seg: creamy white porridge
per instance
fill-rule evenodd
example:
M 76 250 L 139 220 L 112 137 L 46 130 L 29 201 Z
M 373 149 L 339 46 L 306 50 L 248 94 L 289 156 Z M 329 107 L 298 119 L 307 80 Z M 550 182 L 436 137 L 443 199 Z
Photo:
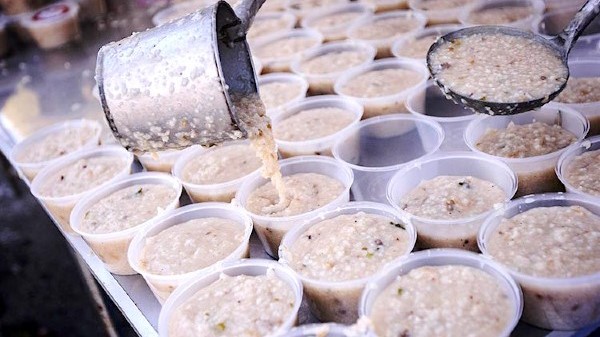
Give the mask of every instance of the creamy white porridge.
M 244 227 L 231 219 L 213 218 L 194 219 L 168 228 L 153 236 L 146 238 L 140 258 L 140 266 L 149 272 L 159 275 L 174 275 L 187 273 L 202 269 L 224 259 L 231 254 L 244 242 Z
M 413 70 L 401 69 L 385 69 L 381 70 L 374 70 L 358 75 L 350 80 L 341 87 L 341 92 L 346 95 L 363 98 L 370 98 L 387 96 L 399 93 L 414 86 L 423 80 L 423 75 Z
M 517 21 L 525 19 L 533 15 L 535 10 L 530 6 L 504 6 L 506 7 L 489 8 L 478 10 L 469 14 L 466 21 L 473 24 L 488 25 L 508 24 Z
M 169 322 L 169 337 L 194 337 L 201 336 L 210 337 L 233 336 L 265 336 L 275 332 L 286 320 L 293 310 L 295 298 L 291 288 L 282 280 L 278 278 L 272 272 L 266 275 L 256 276 L 241 275 L 232 277 L 224 275 L 218 280 L 197 292 L 179 307 L 174 310 Z
M 402 209 L 411 214 L 429 219 L 444 220 L 452 220 L 470 217 L 492 210 L 496 204 L 503 203 L 507 196 L 503 190 L 495 184 L 485 180 L 469 176 L 439 176 L 429 180 L 424 181 L 402 198 L 400 205 Z
M 420 4 L 419 9 L 426 11 L 442 10 L 451 9 L 464 6 L 471 3 L 476 0 L 423 0 Z
M 355 118 L 353 113 L 339 108 L 328 107 L 326 108 L 318 108 L 301 111 L 288 118 L 283 120 L 275 125 L 273 132 L 275 139 L 280 140 L 293 142 L 304 141 L 325 137 L 333 134 L 341 130 L 352 123 Z
M 267 59 L 288 58 L 296 54 L 319 44 L 319 40 L 314 37 L 288 37 L 286 38 L 278 39 L 255 49 L 253 53 L 261 59 Z
M 584 78 L 586 77 L 578 78 L 570 77 L 565 88 L 557 97 L 555 101 L 563 103 L 583 103 L 600 102 L 600 77 L 596 77 Z
M 161 213 L 164 209 L 178 197 L 175 189 L 170 186 L 154 184 L 142 184 L 128 187 L 115 192 L 106 197 L 102 198 L 85 212 L 80 225 L 80 230 L 87 233 L 96 234 L 101 234 L 117 232 L 140 225 Z
M 477 141 L 476 146 L 479 150 L 492 155 L 508 158 L 524 158 L 543 155 L 557 151 L 568 146 L 577 140 L 575 135 L 558 125 L 551 125 L 540 122 L 535 122 L 523 125 L 515 124 L 511 122 L 506 129 L 490 129 Z
M 267 110 L 275 109 L 301 96 L 304 96 L 303 88 L 300 83 L 292 82 L 276 82 L 276 81 L 260 85 L 259 92 L 260 90 L 260 96 Z
M 600 196 L 600 150 L 596 150 L 583 153 L 575 158 L 566 167 L 564 177 L 568 183 L 578 190 L 596 196 Z
M 97 137 L 97 130 L 91 127 L 82 126 L 80 127 L 72 127 L 63 129 L 49 134 L 45 137 L 31 144 L 16 156 L 15 160 L 24 163 L 36 163 L 51 160 L 79 150 L 89 143 L 93 138 Z
M 106 182 L 124 170 L 128 163 L 121 157 L 102 156 L 84 159 L 81 159 L 59 170 L 53 175 L 48 177 L 47 181 L 40 187 L 40 195 L 47 197 L 61 197 L 78 194 L 94 188 Z
M 369 55 L 366 53 L 359 50 L 355 50 L 353 51 L 348 51 L 332 52 L 317 56 L 305 61 L 300 64 L 300 69 L 303 73 L 311 75 L 320 75 L 340 72 L 354 67 L 363 63 L 369 59 Z
M 409 245 L 409 236 L 403 224 L 392 218 L 374 214 L 359 212 L 354 214 L 342 215 L 322 221 L 308 229 L 289 249 L 288 261 L 294 270 L 305 277 L 317 280 L 330 281 L 345 281 L 371 276 L 385 264 L 406 253 Z
M 544 98 L 557 91 L 566 82 L 568 71 L 561 59 L 553 50 L 539 43 L 525 38 L 500 34 L 475 34 L 463 38 L 441 44 L 430 57 L 430 65 L 435 78 L 447 88 L 463 96 L 488 102 L 511 103 L 527 101 Z
M 436 35 L 429 35 L 417 39 L 413 38 L 408 40 L 404 45 L 401 50 L 397 52 L 398 55 L 406 57 L 413 58 L 425 59 L 428 51 L 432 44 L 437 40 L 438 36 Z
M 282 15 L 278 17 L 257 17 L 252 24 L 250 30 L 248 31 L 247 38 L 250 40 L 256 39 L 267 36 L 267 35 L 280 32 L 288 28 L 289 26 L 290 30 L 294 25 L 290 25 L 290 18 Z
M 495 259 L 513 270 L 533 276 L 562 278 L 580 276 L 600 272 L 600 217 L 581 206 L 556 206 L 534 208 L 508 219 L 502 219 L 499 225 L 489 238 L 488 251 Z
M 365 40 L 376 40 L 392 38 L 404 34 L 408 33 L 420 27 L 420 21 L 415 17 L 390 17 L 388 18 L 382 18 L 370 21 L 352 31 L 351 38 Z
M 285 187 L 286 199 L 284 203 L 280 202 L 279 194 L 271 182 L 269 182 L 258 188 L 250 194 L 246 203 L 246 209 L 253 213 L 260 215 L 274 217 L 279 217 L 290 216 L 305 213 L 324 206 L 332 201 L 340 195 L 344 189 L 344 187 L 341 182 L 333 178 L 323 175 L 315 173 L 300 173 L 283 177 L 283 182 Z
M 499 336 L 510 322 L 514 314 L 514 309 L 505 289 L 490 275 L 480 270 L 471 267 L 456 265 L 446 266 L 426 266 L 412 270 L 407 274 L 399 276 L 376 298 L 369 316 L 373 323 L 375 331 L 380 337 L 388 337 L 409 336 L 414 337 L 437 336 Z
M 311 28 L 325 31 L 334 28 L 350 24 L 351 22 L 355 20 L 363 14 L 360 12 L 339 12 L 329 15 L 325 16 L 314 21 L 310 24 Z
M 183 181 L 194 184 L 216 184 L 231 181 L 247 175 L 257 170 L 262 164 L 260 158 L 257 157 L 255 151 L 247 144 L 236 144 L 223 147 L 201 154 L 193 159 L 185 165 L 182 171 Z

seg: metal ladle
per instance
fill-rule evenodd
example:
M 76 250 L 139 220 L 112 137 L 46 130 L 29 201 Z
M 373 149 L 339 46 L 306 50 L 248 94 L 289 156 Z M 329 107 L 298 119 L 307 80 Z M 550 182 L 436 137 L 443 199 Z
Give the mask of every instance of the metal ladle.
M 476 34 L 503 34 L 521 37 L 537 42 L 553 50 L 561 59 L 564 66 L 568 69 L 567 61 L 570 50 L 589 23 L 600 13 L 600 0 L 588 0 L 561 33 L 553 38 L 547 39 L 540 35 L 517 29 L 499 26 L 477 26 L 454 31 L 439 38 L 430 48 L 427 55 L 427 64 L 431 74 L 436 83 L 448 97 L 458 104 L 462 104 L 480 113 L 499 115 L 510 115 L 525 112 L 540 107 L 555 98 L 564 88 L 568 79 L 568 72 L 565 81 L 559 89 L 542 98 L 527 101 L 506 103 L 490 102 L 476 99 L 456 93 L 452 88 L 441 83 L 437 75 L 442 69 L 434 69 L 431 64 L 431 57 L 441 45 Z
M 251 55 L 245 37 L 255 15 L 265 0 L 244 0 L 234 11 L 227 2 L 222 1 L 179 19 L 103 46 L 97 55 L 96 79 L 105 116 L 113 133 L 123 146 L 133 152 L 155 152 L 171 149 L 180 149 L 196 144 L 207 146 L 233 139 L 247 138 L 248 134 L 242 121 L 249 118 L 243 114 L 256 114 L 258 110 L 250 111 L 247 106 L 262 106 L 258 93 Z

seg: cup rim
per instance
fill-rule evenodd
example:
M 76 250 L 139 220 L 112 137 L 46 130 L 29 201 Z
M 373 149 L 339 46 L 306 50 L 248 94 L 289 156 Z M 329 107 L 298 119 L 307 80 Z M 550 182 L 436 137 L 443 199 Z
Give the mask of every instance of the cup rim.
M 309 88 L 309 84 L 307 80 L 301 76 L 297 74 L 293 73 L 279 72 L 270 73 L 258 76 L 257 85 L 260 93 L 260 86 L 263 85 L 275 82 L 296 83 L 300 85 L 301 89 L 298 95 L 291 100 L 287 102 L 285 102 L 278 106 L 267 109 L 267 114 L 270 115 L 279 111 L 284 108 L 288 105 L 304 98 L 305 98 Z
M 191 204 L 185 206 L 167 211 L 152 219 L 151 223 L 144 227 L 136 233 L 129 246 L 127 253 L 128 261 L 133 270 L 139 274 L 157 281 L 171 281 L 175 279 L 186 279 L 198 273 L 210 272 L 224 262 L 233 260 L 246 245 L 247 247 L 253 228 L 252 219 L 242 210 L 229 203 L 217 202 L 205 202 L 201 203 Z M 243 219 L 243 223 L 238 223 L 244 227 L 244 235 L 242 243 L 236 247 L 233 251 L 224 258 L 205 267 L 192 271 L 184 273 L 166 275 L 154 273 L 140 266 L 140 257 L 147 238 L 151 236 L 155 236 L 167 229 L 182 224 L 181 222 L 165 225 L 166 222 L 175 221 L 172 219 L 191 213 L 199 213 L 208 209 L 218 209 L 235 213 Z M 194 219 L 201 219 L 205 217 L 194 217 Z M 156 228 L 166 226 L 160 230 Z
M 370 15 L 357 20 L 347 27 L 346 31 L 346 35 L 349 40 L 359 41 L 373 44 L 381 43 L 387 41 L 392 41 L 406 34 L 413 34 L 422 31 L 427 24 L 428 20 L 424 14 L 416 11 L 406 10 L 394 10 Z M 392 18 L 397 18 L 399 17 L 416 18 L 418 25 L 413 29 L 404 33 L 384 38 L 368 39 L 362 39 L 354 36 L 355 31 L 362 26 L 370 22 Z
M 232 276 L 245 275 L 243 271 L 237 270 L 249 267 L 253 267 L 265 270 L 264 274 L 271 270 L 282 275 L 277 275 L 278 278 L 286 283 L 291 289 L 294 294 L 294 306 L 292 311 L 285 321 L 282 323 L 274 334 L 278 334 L 288 330 L 295 322 L 302 301 L 303 291 L 302 283 L 291 269 L 275 261 L 264 259 L 242 259 L 240 260 L 227 262 L 209 272 L 196 275 L 177 288 L 169 297 L 162 306 L 159 316 L 158 323 L 158 331 L 160 336 L 167 336 L 169 321 L 174 310 L 185 302 L 188 298 L 188 292 L 191 296 L 207 286 L 215 282 L 215 281 L 203 286 L 197 284 L 204 282 L 208 279 L 216 277 L 222 273 Z
M 488 237 L 491 231 L 497 228 L 498 224 L 494 224 L 494 220 L 500 217 L 504 218 L 504 214 L 508 211 L 517 208 L 524 204 L 532 205 L 538 202 L 547 200 L 566 201 L 572 201 L 581 204 L 593 204 L 598 205 L 598 201 L 591 197 L 581 194 L 557 192 L 559 193 L 548 193 L 527 195 L 510 201 L 501 208 L 495 211 L 486 218 L 479 230 L 477 238 L 479 248 L 483 255 L 491 260 L 495 259 L 489 252 L 486 245 Z M 497 262 L 503 266 L 513 278 L 520 282 L 533 283 L 548 287 L 565 287 L 588 284 L 592 281 L 600 282 L 600 271 L 591 274 L 573 277 L 559 278 L 561 277 L 546 277 L 529 275 L 515 270 L 509 266 L 505 266 L 503 263 Z M 537 208 L 532 207 L 526 210 Z
M 557 164 L 555 168 L 555 172 L 557 176 L 561 182 L 566 187 L 567 191 L 571 190 L 573 194 L 574 193 L 585 195 L 594 198 L 600 198 L 600 196 L 595 196 L 589 193 L 587 193 L 574 186 L 567 180 L 565 176 L 567 165 L 571 163 L 575 158 L 589 151 L 600 150 L 600 148 L 593 150 L 591 148 L 592 146 L 598 144 L 600 147 L 600 135 L 596 135 L 588 138 L 583 139 L 581 143 L 578 144 L 578 146 L 572 146 L 562 153 L 558 160 Z
M 31 183 L 31 192 L 34 197 L 45 202 L 58 203 L 65 203 L 72 200 L 77 200 L 89 193 L 94 192 L 103 187 L 121 179 L 120 176 L 123 172 L 130 172 L 134 157 L 133 154 L 118 145 L 106 145 L 93 148 L 77 151 L 62 157 L 58 161 L 47 166 L 40 170 Z M 53 197 L 41 195 L 39 190 L 42 186 L 46 179 L 59 170 L 68 165 L 75 163 L 77 160 L 107 155 L 107 154 L 115 157 L 119 157 L 125 160 L 125 164 L 120 172 L 103 183 L 95 187 L 78 193 L 62 196 Z
M 107 233 L 91 233 L 79 228 L 84 212 L 90 209 L 94 204 L 116 192 L 147 180 L 163 181 L 155 184 L 168 185 L 174 188 L 176 194 L 174 198 L 164 209 L 169 210 L 177 207 L 182 190 L 182 185 L 177 179 L 167 173 L 159 172 L 141 172 L 132 174 L 125 178 L 110 183 L 84 196 L 77 202 L 70 215 L 70 224 L 74 232 L 86 238 L 98 240 L 109 240 L 135 233 L 140 229 L 152 223 L 160 214 L 160 213 L 149 219 L 141 223 L 126 229 Z
M 496 262 L 482 255 L 460 249 L 450 248 L 436 248 L 412 253 L 397 260 L 387 266 L 371 279 L 367 284 L 361 296 L 359 304 L 359 316 L 369 316 L 371 309 L 368 302 L 372 296 L 377 297 L 394 279 L 383 286 L 377 285 L 390 275 L 405 275 L 410 271 L 425 266 L 435 266 L 462 265 L 474 268 L 491 276 L 511 297 L 512 307 L 515 311 L 511 320 L 500 335 L 507 337 L 519 321 L 523 310 L 523 295 L 520 286 L 502 266 Z M 402 270 L 408 263 L 424 261 L 422 265 L 411 268 L 407 270 Z M 453 260 L 452 263 L 436 263 L 432 260 L 437 258 L 448 258 Z M 495 275 L 483 269 L 483 266 L 486 266 L 494 271 Z M 374 291 L 378 292 L 375 296 Z
M 399 54 L 399 50 L 404 47 L 406 43 L 413 39 L 417 40 L 429 36 L 434 35 L 438 35 L 442 36 L 453 31 L 465 28 L 465 26 L 460 24 L 441 24 L 428 27 L 420 31 L 410 34 L 396 38 L 392 44 L 390 49 L 393 56 L 399 59 L 406 59 L 411 60 L 426 61 L 425 58 L 417 58 L 405 56 Z
M 335 159 L 354 170 L 366 172 L 384 172 L 397 170 L 404 166 L 424 157 L 429 156 L 437 151 L 443 142 L 444 138 L 444 132 L 442 127 L 438 122 L 406 114 L 390 114 L 370 118 L 361 121 L 336 141 L 332 148 L 332 153 Z M 381 124 L 390 122 L 391 121 L 407 121 L 425 124 L 435 132 L 437 136 L 437 140 L 436 144 L 431 150 L 426 152 L 424 155 L 409 161 L 392 165 L 384 166 L 363 166 L 351 163 L 341 158 L 338 147 L 345 143 L 352 133 L 351 131 L 355 131 L 361 128 L 370 126 L 374 124 Z
M 495 210 L 494 206 L 482 213 L 457 219 L 433 219 L 412 214 L 400 208 L 393 195 L 396 185 L 405 175 L 409 171 L 420 168 L 424 165 L 439 161 L 457 158 L 458 159 L 470 159 L 485 162 L 488 164 L 495 165 L 505 171 L 506 175 L 512 178 L 512 185 L 508 191 L 504 191 L 506 195 L 502 203 L 505 204 L 510 201 L 517 191 L 518 185 L 518 178 L 514 171 L 505 163 L 500 160 L 483 156 L 469 151 L 452 151 L 454 152 L 440 153 L 427 157 L 418 160 L 401 169 L 392 176 L 387 186 L 386 192 L 387 202 L 391 205 L 410 222 L 417 221 L 435 226 L 457 226 L 468 223 L 487 218 Z
M 581 5 L 566 4 L 560 8 L 555 8 L 549 11 L 543 13 L 538 17 L 534 18 L 531 25 L 531 31 L 544 37 L 549 38 L 553 37 L 553 35 L 549 35 L 540 31 L 540 26 L 544 20 L 546 18 L 552 15 L 563 14 L 565 10 L 569 10 L 571 9 L 576 13 L 581 7 Z M 600 37 L 600 32 L 592 34 L 586 35 L 581 35 L 578 39 L 578 41 L 588 41 L 590 42 Z
M 340 3 L 320 9 L 304 16 L 300 22 L 301 27 L 314 29 L 324 33 L 328 33 L 342 30 L 361 18 L 373 15 L 373 9 L 365 3 L 357 2 L 340 2 Z M 334 14 L 345 13 L 348 12 L 357 12 L 361 14 L 358 18 L 350 21 L 350 23 L 343 23 L 324 29 L 320 29 L 313 26 L 316 21 L 325 17 L 333 15 Z
M 519 3 L 529 3 L 532 9 L 531 13 L 525 17 L 511 22 L 500 24 L 503 25 L 513 27 L 517 27 L 520 25 L 525 24 L 529 21 L 538 19 L 540 17 L 544 14 L 545 4 L 542 0 L 477 0 L 472 3 L 463 11 L 459 14 L 458 19 L 460 23 L 466 26 L 480 25 L 469 21 L 469 16 L 474 12 L 483 9 L 487 7 L 492 8 L 507 2 L 514 4 Z
M 408 221 L 394 208 L 386 204 L 369 201 L 350 201 L 334 209 L 322 212 L 310 218 L 298 225 L 294 227 L 284 235 L 278 250 L 279 262 L 287 266 L 296 273 L 303 283 L 330 288 L 352 288 L 362 286 L 368 282 L 379 271 L 384 269 L 387 265 L 412 252 L 416 243 L 417 237 L 417 231 L 414 225 Z M 355 214 L 359 212 L 364 212 L 370 214 L 374 211 L 379 211 L 386 212 L 388 216 L 393 217 L 400 221 L 404 224 L 404 228 L 409 236 L 408 246 L 403 254 L 396 257 L 387 263 L 383 264 L 376 272 L 370 275 L 363 277 L 340 281 L 320 280 L 306 276 L 296 271 L 289 263 L 285 257 L 288 251 L 299 238 L 301 235 L 314 226 L 325 220 L 331 219 L 338 216 L 348 214 Z M 343 213 L 347 210 L 357 210 L 353 213 Z M 295 236 L 299 237 L 292 239 Z
M 255 55 L 266 68 L 270 63 L 284 62 L 288 62 L 296 56 L 319 46 L 322 45 L 324 39 L 323 34 L 316 30 L 311 28 L 295 28 L 287 31 L 270 34 L 262 38 L 256 39 L 254 45 L 254 50 L 257 51 L 265 46 L 274 42 L 280 40 L 290 37 L 298 37 L 303 36 L 316 38 L 317 42 L 314 46 L 310 47 L 305 50 L 298 52 L 288 56 L 280 57 L 270 57 L 262 58 L 256 54 Z

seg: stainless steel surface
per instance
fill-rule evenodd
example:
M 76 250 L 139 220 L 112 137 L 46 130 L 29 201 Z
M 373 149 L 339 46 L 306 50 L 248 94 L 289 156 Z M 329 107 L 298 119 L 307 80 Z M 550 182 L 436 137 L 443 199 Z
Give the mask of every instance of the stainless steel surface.
M 501 34 L 521 37 L 535 41 L 555 51 L 558 56 L 562 58 L 563 63 L 566 68 L 569 52 L 574 44 L 585 29 L 600 12 L 600 0 L 588 0 L 563 31 L 557 36 L 551 39 L 547 39 L 540 35 L 506 26 L 477 26 L 463 29 L 444 35 L 433 44 L 427 53 L 427 64 L 432 77 L 448 98 L 473 110 L 480 113 L 496 115 L 509 115 L 521 113 L 535 109 L 554 99 L 566 87 L 566 80 L 559 89 L 542 98 L 528 101 L 503 103 L 483 101 L 462 95 L 455 92 L 449 87 L 440 82 L 438 77 L 436 76 L 441 69 L 433 69 L 430 60 L 431 56 L 439 46 L 451 41 L 477 34 Z
M 239 102 L 233 98 L 243 96 L 257 97 L 256 81 L 251 58 L 245 38 L 233 41 L 228 38 L 227 31 L 240 25 L 240 21 L 227 3 L 221 2 L 164 25 L 139 33 L 102 47 L 98 55 L 96 74 L 100 96 L 106 117 L 113 132 L 122 145 L 133 152 L 143 152 L 185 148 L 193 144 L 210 145 L 228 140 L 245 138 L 247 133 L 240 121 L 241 115 L 247 111 L 238 107 Z

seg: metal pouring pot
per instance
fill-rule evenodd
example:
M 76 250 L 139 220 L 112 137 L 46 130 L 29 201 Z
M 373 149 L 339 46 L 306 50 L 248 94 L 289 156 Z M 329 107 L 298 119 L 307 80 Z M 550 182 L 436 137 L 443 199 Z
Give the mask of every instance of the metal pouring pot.
M 228 140 L 246 138 L 248 134 L 243 122 L 245 113 L 257 113 L 244 108 L 251 104 L 261 104 L 258 94 L 256 77 L 245 35 L 257 11 L 265 0 L 244 0 L 235 11 L 226 2 L 222 1 L 169 23 L 130 36 L 120 41 L 110 43 L 102 47 L 97 56 L 96 79 L 102 104 L 107 121 L 115 136 L 128 151 L 142 153 L 184 148 L 194 144 L 208 146 Z M 244 97 L 243 103 L 235 97 Z

